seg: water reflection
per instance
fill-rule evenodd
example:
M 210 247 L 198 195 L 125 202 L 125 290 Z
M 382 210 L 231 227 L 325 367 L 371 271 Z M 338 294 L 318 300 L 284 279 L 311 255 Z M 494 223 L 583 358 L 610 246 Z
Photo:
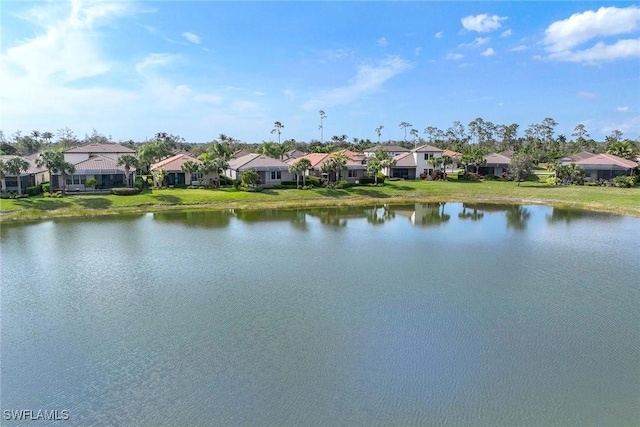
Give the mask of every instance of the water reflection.
M 507 207 L 506 212 L 506 218 L 507 228 L 511 228 L 515 230 L 521 231 L 526 230 L 528 221 L 531 216 L 530 210 L 521 205 L 512 205 Z
M 192 211 L 173 211 L 157 212 L 153 214 L 154 221 L 165 223 L 179 223 L 188 227 L 215 228 L 223 228 L 229 225 L 232 215 L 232 210 L 218 211 L 194 210 Z
M 588 211 L 563 208 L 553 208 L 551 214 L 546 214 L 545 216 L 547 223 L 551 224 L 558 223 L 564 223 L 568 224 L 573 222 L 576 220 L 580 220 L 589 219 L 601 221 L 621 220 L 625 217 L 612 215 L 604 213 Z
M 463 203 L 462 211 L 458 214 L 458 218 L 463 220 L 480 221 L 484 216 L 484 212 L 480 211 L 477 205 L 471 205 Z
M 459 219 L 464 220 L 479 221 L 483 219 L 486 213 L 505 213 L 506 225 L 509 228 L 520 231 L 526 230 L 528 222 L 531 216 L 531 212 L 526 206 L 520 205 L 506 205 L 486 203 L 462 203 L 462 210 L 458 215 Z

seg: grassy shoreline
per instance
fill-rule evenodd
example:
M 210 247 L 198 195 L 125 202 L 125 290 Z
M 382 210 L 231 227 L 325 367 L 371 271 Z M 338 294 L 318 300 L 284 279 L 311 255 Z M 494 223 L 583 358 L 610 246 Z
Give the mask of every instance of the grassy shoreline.
M 518 186 L 514 183 L 497 181 L 481 182 L 460 182 L 453 180 L 446 182 L 404 181 L 389 182 L 380 187 L 355 187 L 347 189 L 329 189 L 321 188 L 309 190 L 283 189 L 273 189 L 255 193 L 227 189 L 213 190 L 179 189 L 155 190 L 131 196 L 97 195 L 75 195 L 58 199 L 39 196 L 26 199 L 0 199 L 0 223 L 28 221 L 65 217 L 97 216 L 172 210 L 208 209 L 266 209 L 285 208 L 409 203 L 434 201 L 447 202 L 465 202 L 539 204 L 557 207 L 582 209 L 640 217 L 640 188 L 587 187 L 581 186 L 552 186 L 535 182 L 526 182 Z

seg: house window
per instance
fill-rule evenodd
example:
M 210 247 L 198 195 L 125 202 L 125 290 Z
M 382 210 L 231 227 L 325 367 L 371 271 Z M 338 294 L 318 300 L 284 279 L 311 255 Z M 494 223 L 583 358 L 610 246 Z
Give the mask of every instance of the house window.
M 191 181 L 201 181 L 203 177 L 203 176 L 202 172 L 195 172 L 191 174 Z
M 271 179 L 274 180 L 280 180 L 281 178 L 281 171 L 272 171 L 271 174 Z
M 355 169 L 352 169 L 348 170 L 348 178 L 357 178 L 357 170 Z
M 424 160 L 428 160 L 434 157 L 435 156 L 431 153 L 424 153 Z

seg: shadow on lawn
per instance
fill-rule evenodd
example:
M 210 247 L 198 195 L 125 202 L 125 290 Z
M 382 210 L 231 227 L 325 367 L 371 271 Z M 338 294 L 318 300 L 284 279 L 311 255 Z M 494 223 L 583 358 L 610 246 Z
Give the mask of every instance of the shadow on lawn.
M 176 196 L 170 195 L 151 195 L 149 196 L 158 200 L 158 201 L 165 202 L 171 204 L 178 204 L 182 202 L 182 199 Z
M 112 201 L 108 199 L 100 197 L 94 197 L 88 198 L 76 199 L 76 203 L 81 206 L 86 208 L 93 209 L 106 209 L 112 206 Z
M 388 198 L 391 196 L 378 190 L 369 189 L 365 189 L 355 188 L 356 189 L 352 189 L 352 192 L 356 194 L 368 197 L 377 198 Z
M 62 199 L 50 198 L 40 198 L 38 199 L 16 199 L 15 202 L 18 205 L 24 208 L 30 209 L 45 210 L 55 210 L 57 209 L 71 207 L 72 203 Z

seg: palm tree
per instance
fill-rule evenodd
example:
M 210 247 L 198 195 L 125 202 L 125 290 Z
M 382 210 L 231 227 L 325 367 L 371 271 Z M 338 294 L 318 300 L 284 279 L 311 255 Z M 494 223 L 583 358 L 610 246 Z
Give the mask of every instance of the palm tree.
M 4 193 L 6 192 L 6 164 L 4 160 L 0 159 L 0 176 L 1 188 L 1 192 Z
M 375 185 L 379 184 L 378 183 L 378 174 L 381 170 L 382 168 L 382 164 L 377 158 L 373 157 L 367 161 L 367 172 L 374 175 Z
M 441 157 L 442 161 L 442 165 L 443 163 L 445 173 L 446 173 L 446 169 L 448 165 L 453 165 L 453 161 L 452 157 L 447 155 L 444 155 Z M 452 170 L 453 172 L 453 169 Z
M 381 169 L 387 169 L 391 168 L 396 165 L 396 160 L 388 154 L 387 150 L 383 149 L 378 149 L 373 157 L 380 163 Z M 377 183 L 377 172 L 376 174 L 376 185 Z
M 290 163 L 288 170 L 291 175 L 296 175 L 296 186 L 299 187 L 300 187 L 299 183 L 300 173 L 299 167 L 297 163 L 292 163 L 291 165 Z
M 205 157 L 205 160 L 201 159 L 201 162 L 198 168 L 198 172 L 202 173 L 203 177 L 207 175 L 208 173 L 216 170 L 216 166 L 214 160 L 209 158 Z M 209 154 L 208 153 L 204 153 L 199 157 L 202 158 L 205 154 Z
M 118 166 L 123 166 L 125 171 L 126 177 L 126 186 L 130 188 L 130 171 L 132 168 L 136 169 L 139 167 L 139 163 L 138 159 L 134 156 L 130 154 L 123 154 L 118 157 L 116 164 Z
M 379 125 L 381 126 L 376 127 L 375 130 L 378 136 L 378 143 L 380 143 L 381 132 L 384 127 L 385 126 Z
M 325 119 L 327 117 L 324 111 L 322 110 L 319 111 L 320 117 L 320 123 L 319 128 L 321 136 L 321 141 L 320 139 L 321 145 L 323 142 L 323 119 Z
M 47 131 L 42 133 L 42 137 L 45 141 L 47 143 L 51 143 L 52 138 L 54 137 L 53 133 Z
M 350 159 L 343 152 L 339 152 L 335 154 L 334 153 L 332 160 L 336 173 L 336 182 L 340 181 L 341 175 L 341 171 L 347 169 L 346 164 Z
M 213 165 L 215 172 L 216 170 L 217 178 L 217 186 L 220 187 L 220 180 L 221 172 L 224 170 L 229 168 L 229 164 L 227 160 L 223 157 L 219 157 L 213 160 Z
M 432 157 L 428 160 L 428 163 L 432 165 L 435 173 L 435 170 L 442 164 L 442 160 L 441 157 L 434 157 L 436 156 Z
M 281 129 L 285 127 L 283 125 L 281 122 L 277 121 L 275 122 L 274 123 L 274 128 L 271 132 L 272 134 L 277 133 L 278 135 L 278 143 L 280 143 L 280 141 Z
M 58 151 L 47 150 L 39 154 L 38 158 L 36 158 L 35 162 L 38 167 L 46 167 L 50 178 L 50 183 L 49 188 L 50 194 L 53 194 L 53 185 L 52 180 L 53 176 L 52 172 L 57 172 L 57 165 L 65 161 L 62 153 Z
M 296 162 L 297 167 L 299 168 L 299 172 L 302 174 L 303 180 L 303 187 L 306 186 L 306 174 L 308 170 L 312 167 L 311 161 L 307 158 L 302 158 Z
M 628 159 L 632 158 L 634 154 L 634 150 L 632 145 L 629 140 L 624 140 L 626 141 L 622 141 L 612 142 L 609 146 L 607 152 L 608 154 L 612 154 L 622 158 Z
M 191 178 L 191 176 L 194 172 L 198 172 L 200 169 L 200 164 L 196 163 L 191 160 L 186 160 L 181 167 L 182 172 L 189 175 Z
M 417 145 L 417 142 L 418 130 L 416 129 L 411 129 L 410 134 L 413 135 L 414 139 L 414 149 Z
M 63 197 L 66 193 L 66 176 L 71 175 L 75 172 L 75 166 L 68 162 L 64 161 L 63 157 L 62 160 L 57 163 L 53 171 L 61 174 L 63 183 L 63 193 L 62 191 Z
M 18 193 L 20 195 L 22 194 L 21 187 L 21 181 L 20 176 L 22 172 L 26 172 L 29 167 L 29 163 L 20 157 L 14 157 L 6 162 L 5 168 L 9 175 L 17 175 Z
M 404 128 L 404 142 L 406 143 L 407 132 L 407 128 L 409 128 L 413 125 L 404 121 L 399 124 L 399 127 Z
M 31 133 L 32 138 L 37 142 L 39 142 L 39 137 L 40 139 L 41 133 L 39 131 L 35 130 Z

